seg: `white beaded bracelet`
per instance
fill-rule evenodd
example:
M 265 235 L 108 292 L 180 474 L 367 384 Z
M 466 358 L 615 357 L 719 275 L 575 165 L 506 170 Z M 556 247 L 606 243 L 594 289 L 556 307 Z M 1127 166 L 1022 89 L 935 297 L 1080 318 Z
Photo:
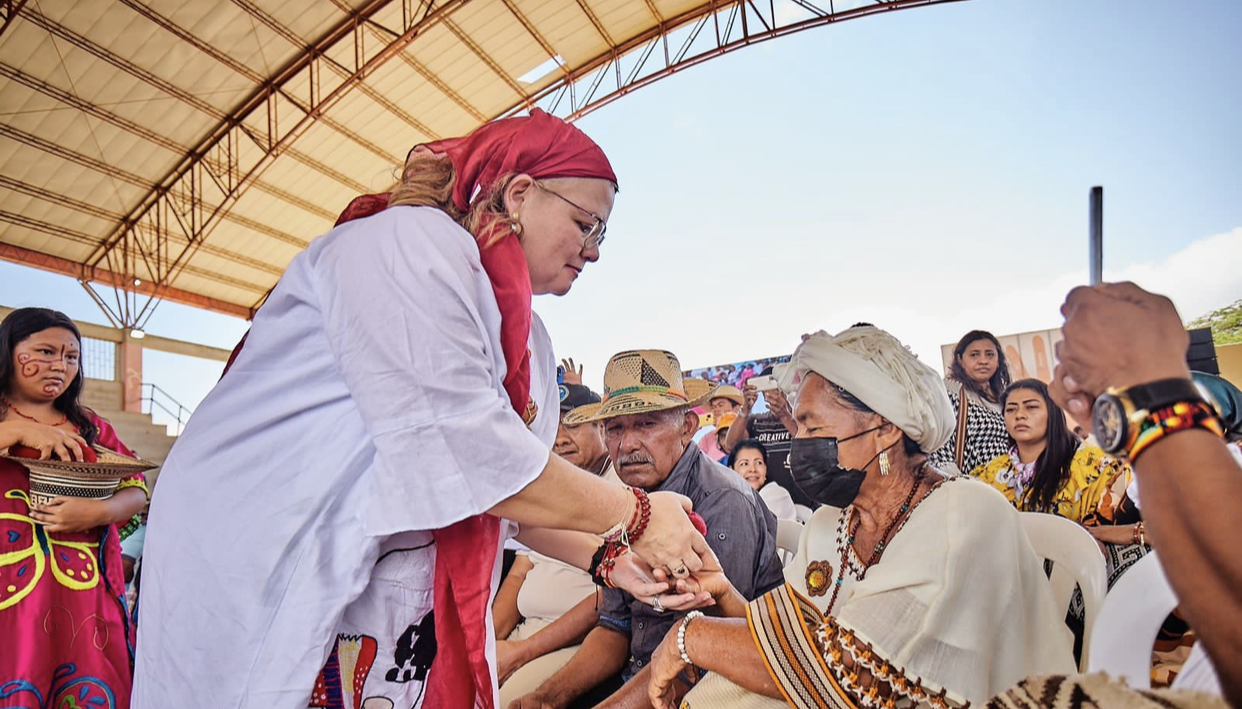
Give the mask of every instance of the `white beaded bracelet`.
M 692 619 L 705 615 L 702 611 L 697 610 L 693 610 L 684 617 L 678 628 L 677 635 L 677 648 L 684 663 L 689 666 L 695 665 L 690 659 L 686 651 L 685 641 L 686 629 Z

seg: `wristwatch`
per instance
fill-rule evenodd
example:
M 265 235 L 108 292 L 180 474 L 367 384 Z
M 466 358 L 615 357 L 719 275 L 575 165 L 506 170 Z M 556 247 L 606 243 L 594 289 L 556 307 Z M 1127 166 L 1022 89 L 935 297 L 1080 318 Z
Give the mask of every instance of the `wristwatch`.
M 1125 455 L 1137 440 L 1141 427 L 1151 412 L 1170 405 L 1183 402 L 1204 402 L 1215 407 L 1214 402 L 1189 378 L 1170 378 L 1135 386 L 1122 390 L 1110 388 L 1096 399 L 1092 413 L 1093 431 L 1103 450 L 1112 456 Z

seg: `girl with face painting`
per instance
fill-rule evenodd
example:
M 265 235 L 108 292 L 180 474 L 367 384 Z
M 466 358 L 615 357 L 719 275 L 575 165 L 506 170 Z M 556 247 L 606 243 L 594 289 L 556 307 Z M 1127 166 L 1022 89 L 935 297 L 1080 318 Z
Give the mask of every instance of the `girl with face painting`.
M 61 706 L 63 698 L 82 706 L 128 707 L 132 676 L 131 654 L 133 637 L 125 604 L 119 539 L 131 526 L 117 527 L 141 511 L 148 497 L 141 473 L 125 479 L 111 498 L 95 500 L 61 496 L 39 506 L 31 502 L 27 470 L 12 460 L 0 459 L 0 635 L 8 648 L 0 654 L 0 688 L 37 706 Z M 0 325 L 0 452 L 12 454 L 19 445 L 36 450 L 42 459 L 83 460 L 93 444 L 133 457 L 109 424 L 79 403 L 82 387 L 80 334 L 71 320 L 60 312 L 39 308 L 15 309 Z

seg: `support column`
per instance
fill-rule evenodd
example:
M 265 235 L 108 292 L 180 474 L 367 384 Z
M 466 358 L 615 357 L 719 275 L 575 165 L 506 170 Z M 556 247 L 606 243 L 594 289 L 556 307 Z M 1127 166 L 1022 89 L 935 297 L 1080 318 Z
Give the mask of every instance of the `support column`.
M 143 380 L 142 357 L 143 351 L 141 339 L 134 339 L 127 330 L 119 346 L 118 371 L 122 386 L 122 410 L 126 412 L 141 413 L 142 403 L 142 384 Z

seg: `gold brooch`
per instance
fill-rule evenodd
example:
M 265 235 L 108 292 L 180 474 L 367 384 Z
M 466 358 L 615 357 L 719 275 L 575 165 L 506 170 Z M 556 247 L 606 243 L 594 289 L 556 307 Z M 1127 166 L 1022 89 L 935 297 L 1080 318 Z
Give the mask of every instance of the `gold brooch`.
M 831 583 L 833 572 L 831 564 L 826 561 L 813 561 L 808 566 L 805 575 L 805 581 L 808 592 L 812 596 L 822 596 L 826 594 Z

